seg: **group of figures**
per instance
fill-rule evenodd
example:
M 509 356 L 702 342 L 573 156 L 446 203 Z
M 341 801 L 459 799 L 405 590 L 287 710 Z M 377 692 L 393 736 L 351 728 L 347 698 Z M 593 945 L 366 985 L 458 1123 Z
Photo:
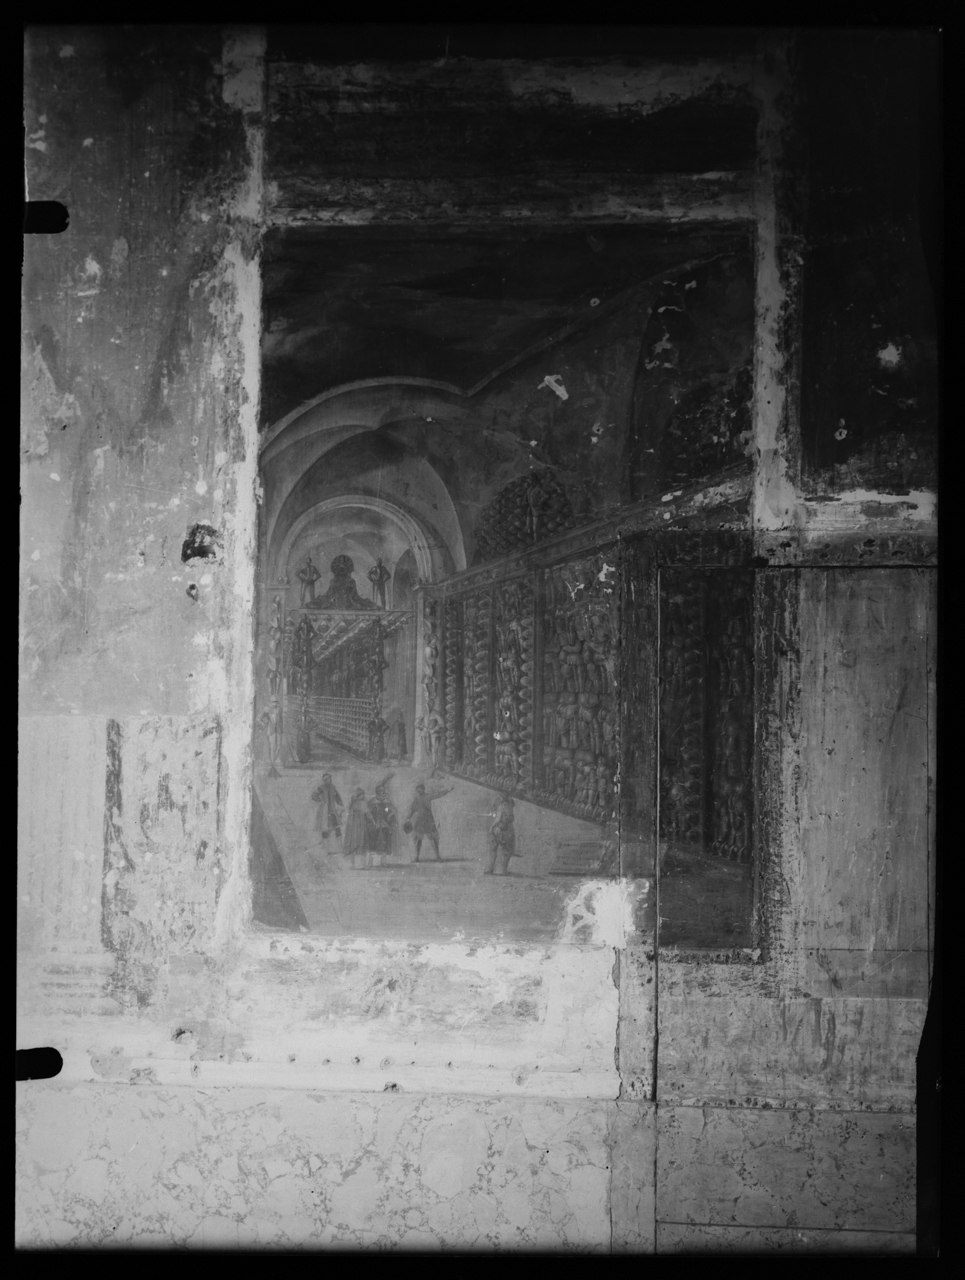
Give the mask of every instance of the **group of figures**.
M 315 830 L 319 838 L 316 848 L 320 856 L 341 856 L 345 864 L 355 869 L 366 869 L 381 866 L 398 859 L 402 851 L 398 812 L 389 795 L 389 778 L 377 784 L 372 795 L 367 797 L 364 787 L 356 788 L 347 808 L 329 773 L 325 773 L 311 797 L 316 807 Z M 448 794 L 453 788 L 435 789 L 430 795 L 424 783 L 418 783 L 415 788 L 401 827 L 402 834 L 411 840 L 412 863 L 445 861 L 441 852 L 439 831 L 432 808 L 433 802 Z M 511 859 L 521 856 L 516 847 L 514 798 L 506 792 L 500 794 L 488 833 L 488 861 L 483 874 L 509 875 Z
M 383 865 L 386 860 L 397 859 L 402 852 L 398 812 L 389 795 L 389 778 L 376 785 L 370 797 L 362 786 L 355 789 L 347 808 L 330 775 L 326 772 L 311 798 L 316 807 L 315 830 L 319 837 L 318 850 L 328 856 L 342 855 L 347 865 L 357 869 Z M 419 783 L 416 787 L 402 825 L 402 834 L 412 839 L 413 862 L 423 861 L 423 848 L 430 860 L 442 861 L 439 833 L 431 805 L 452 789 L 436 790 L 428 796 L 425 784 Z

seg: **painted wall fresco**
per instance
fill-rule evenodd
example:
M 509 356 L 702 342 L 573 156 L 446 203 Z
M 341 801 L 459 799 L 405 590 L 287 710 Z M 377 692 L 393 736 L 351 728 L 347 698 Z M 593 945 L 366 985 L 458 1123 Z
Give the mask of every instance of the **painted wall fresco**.
M 749 615 L 727 621 L 711 586 L 657 584 L 648 554 L 626 546 L 617 522 L 670 484 L 699 486 L 749 473 L 749 399 L 754 310 L 750 241 L 742 229 L 603 227 L 587 232 L 539 227 L 494 234 L 303 228 L 270 236 L 266 254 L 265 411 L 295 411 L 267 429 L 259 652 L 260 800 L 266 836 L 261 884 L 278 883 L 278 902 L 265 911 L 317 932 L 555 937 L 567 895 L 581 876 L 654 879 L 659 852 L 679 903 L 669 937 L 682 945 L 736 945 L 750 941 L 750 821 L 743 801 L 754 701 L 750 667 L 730 652 L 751 643 Z M 322 372 L 332 392 L 297 408 Z
M 658 842 L 663 939 L 682 946 L 750 946 L 753 901 L 753 572 L 700 568 L 662 569 L 658 597 L 647 590 L 653 540 L 638 539 L 548 565 L 519 562 L 503 577 L 482 581 L 472 572 L 419 588 L 417 608 L 382 608 L 393 565 L 375 555 L 369 597 L 361 594 L 350 557 L 335 555 L 326 577 L 306 555 L 289 577 L 291 606 L 281 621 L 282 593 L 272 599 L 262 688 L 267 692 L 258 792 L 262 919 L 333 935 L 556 937 L 565 915 L 565 902 L 580 878 L 653 877 Z M 419 632 L 419 644 L 400 648 L 397 638 Z M 659 701 L 644 692 L 658 678 Z
M 555 937 L 576 874 L 612 874 L 616 868 L 615 830 L 609 830 L 613 760 L 607 765 L 604 724 L 595 720 L 603 677 L 578 639 L 579 657 L 546 648 L 551 695 L 542 712 L 548 728 L 535 728 L 534 686 L 538 581 L 520 579 L 448 600 L 428 597 L 422 609 L 422 647 L 399 645 L 399 637 L 414 635 L 416 611 L 382 608 L 389 566 L 378 557 L 371 571 L 372 599 L 360 594 L 352 561 L 343 554 L 332 559 L 328 587 L 317 594 L 320 572 L 310 555 L 295 569 L 288 610 L 281 590 L 270 601 L 262 686 L 267 705 L 259 718 L 261 768 L 256 783 L 257 817 L 253 838 L 257 918 L 329 934 L 435 937 L 469 931 L 483 937 Z M 566 579 L 558 572 L 548 582 L 557 602 L 551 615 L 565 641 L 589 628 L 566 603 Z M 398 692 L 406 687 L 405 675 L 420 675 L 419 716 Z M 578 592 L 580 566 L 569 573 Z
M 658 586 L 648 554 L 629 547 L 619 531 L 623 513 L 641 510 L 667 484 L 707 484 L 749 474 L 749 374 L 753 327 L 753 258 L 744 230 L 599 226 L 591 232 L 539 228 L 494 234 L 301 229 L 270 236 L 266 262 L 265 405 L 295 412 L 267 428 L 262 458 L 265 495 L 258 653 L 259 794 L 265 834 L 262 882 L 279 884 L 277 912 L 311 931 L 401 936 L 556 937 L 579 877 L 654 879 L 660 852 L 681 903 L 671 940 L 692 945 L 739 945 L 750 937 L 750 828 L 740 787 L 753 732 L 750 659 L 738 670 L 730 649 L 751 643 L 751 628 L 710 603 L 674 616 L 676 596 L 698 588 Z M 698 924 L 706 877 L 735 881 L 723 918 L 717 890 Z M 297 409 L 297 397 L 322 370 L 332 389 Z

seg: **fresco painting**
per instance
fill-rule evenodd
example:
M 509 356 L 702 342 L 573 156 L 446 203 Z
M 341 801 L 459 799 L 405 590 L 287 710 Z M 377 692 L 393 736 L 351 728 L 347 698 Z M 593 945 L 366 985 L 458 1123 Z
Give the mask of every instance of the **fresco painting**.
M 501 240 L 354 239 L 341 248 L 320 237 L 313 266 L 304 235 L 295 248 L 323 316 L 353 314 L 351 347 L 330 346 L 318 375 L 329 388 L 268 427 L 262 450 L 263 504 L 258 605 L 255 786 L 260 816 L 251 851 L 265 903 L 261 919 L 331 936 L 553 940 L 566 930 L 567 904 L 586 881 L 627 876 L 647 894 L 660 877 L 662 937 L 673 946 L 749 946 L 753 916 L 753 571 L 686 556 L 676 565 L 669 532 L 645 515 L 664 474 L 679 486 L 718 483 L 739 496 L 751 464 L 743 443 L 753 309 L 749 250 L 728 237 L 675 242 L 640 228 L 586 242 L 546 230 L 524 239 L 529 258 L 515 294 Z M 404 323 L 443 376 L 339 381 L 370 342 L 376 369 L 389 315 Z M 476 377 L 490 348 L 504 362 L 467 388 L 452 346 L 460 325 L 475 344 Z M 268 344 L 264 377 L 277 401 L 288 375 Z M 507 362 L 503 357 L 515 330 L 523 349 Z M 276 241 L 268 255 L 283 263 L 286 245 Z M 337 302 L 343 277 L 354 291 Z

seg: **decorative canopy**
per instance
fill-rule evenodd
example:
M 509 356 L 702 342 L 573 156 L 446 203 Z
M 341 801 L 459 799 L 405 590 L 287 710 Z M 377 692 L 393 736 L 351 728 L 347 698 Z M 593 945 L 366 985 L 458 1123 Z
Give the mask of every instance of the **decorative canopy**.
M 378 611 L 374 617 L 372 611 L 348 610 L 332 610 L 321 613 L 316 609 L 302 608 L 291 611 L 290 616 L 297 631 L 303 619 L 312 627 L 311 643 L 313 660 L 316 665 L 329 658 L 338 650 L 351 641 L 357 642 L 374 638 L 373 632 L 379 628 L 382 639 L 401 629 L 410 615 L 407 611 Z

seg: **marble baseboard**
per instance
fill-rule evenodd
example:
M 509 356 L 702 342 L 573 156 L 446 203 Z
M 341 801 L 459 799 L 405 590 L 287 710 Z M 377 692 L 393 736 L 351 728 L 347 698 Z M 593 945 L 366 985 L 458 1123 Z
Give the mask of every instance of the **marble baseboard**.
M 882 1256 L 915 1254 L 917 1237 L 912 1233 L 873 1231 L 807 1230 L 713 1226 L 671 1223 L 660 1223 L 657 1227 L 657 1251 L 662 1254 L 742 1255 L 747 1256 L 776 1253 L 787 1254 L 859 1255 Z
M 659 1108 L 656 1186 L 658 1222 L 716 1226 L 801 1230 L 914 1232 L 916 1221 L 916 1131 L 914 1115 L 888 1113 L 679 1107 Z
M 53 1081 L 18 1085 L 18 1187 L 15 1240 L 20 1248 L 137 1246 L 183 1247 L 561 1250 L 599 1254 L 610 1249 L 608 1104 L 528 1099 L 336 1095 L 287 1091 L 170 1089 L 126 1084 L 57 1086 Z

